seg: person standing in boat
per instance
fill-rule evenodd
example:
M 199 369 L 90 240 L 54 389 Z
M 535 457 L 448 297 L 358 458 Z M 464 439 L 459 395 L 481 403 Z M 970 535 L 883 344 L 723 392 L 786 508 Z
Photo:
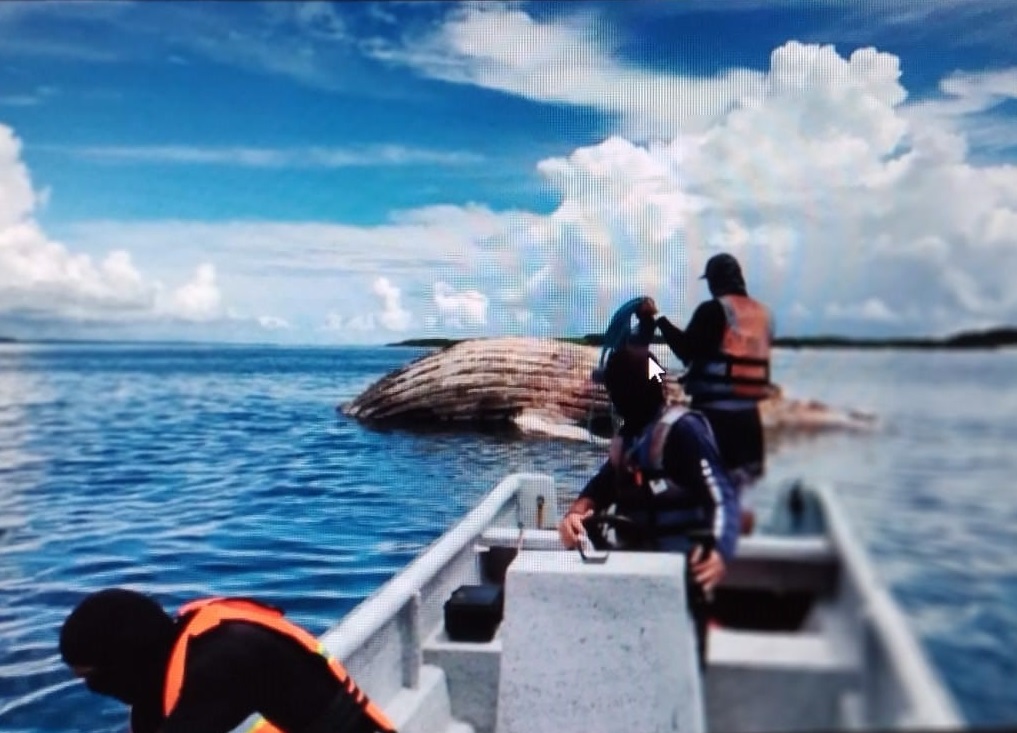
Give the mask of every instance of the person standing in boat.
M 631 342 L 611 352 L 601 376 L 613 406 L 623 422 L 611 444 L 608 457 L 595 476 L 586 484 L 557 527 L 563 544 L 570 549 L 575 548 L 587 532 L 583 522 L 614 505 L 616 514 L 632 519 L 637 529 L 617 527 L 615 531 L 622 543 L 634 548 L 685 553 L 688 557 L 690 610 L 695 621 L 701 665 L 705 666 L 708 596 L 725 575 L 726 569 L 735 554 L 740 530 L 740 504 L 738 492 L 724 465 L 708 421 L 702 414 L 680 405 L 667 406 L 663 381 L 649 377 L 651 354 L 648 347 Z
M 772 394 L 773 388 L 770 379 L 770 353 L 774 332 L 772 317 L 765 306 L 749 296 L 740 264 L 731 254 L 721 253 L 710 258 L 700 279 L 706 279 L 712 297 L 698 306 L 684 332 L 660 314 L 653 300 L 647 297 L 637 311 L 640 338 L 648 344 L 657 328 L 672 352 L 689 369 L 681 381 L 693 408 L 705 415 L 711 424 L 725 464 L 740 490 L 754 483 L 765 473 L 765 442 L 759 402 Z
M 366 698 L 340 664 L 326 656 L 323 647 L 311 634 L 286 620 L 278 609 L 247 599 L 217 598 L 196 601 L 184 606 L 174 619 L 152 598 L 128 589 L 110 588 L 89 595 L 69 615 L 61 628 L 59 646 L 62 659 L 92 692 L 118 700 L 130 706 L 130 733 L 229 733 L 255 713 L 263 717 L 250 731 L 258 733 L 395 733 L 395 729 L 376 705 Z

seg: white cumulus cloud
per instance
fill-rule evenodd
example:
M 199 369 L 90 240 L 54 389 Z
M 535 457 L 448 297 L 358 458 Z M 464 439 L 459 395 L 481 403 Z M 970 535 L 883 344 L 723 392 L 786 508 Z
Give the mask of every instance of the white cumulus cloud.
M 735 69 L 707 78 L 652 71 L 620 61 L 595 18 L 574 16 L 541 21 L 508 3 L 468 3 L 456 9 L 435 29 L 403 38 L 398 44 L 378 40 L 368 45 L 369 52 L 377 59 L 409 67 L 427 77 L 507 92 L 540 102 L 561 103 L 597 109 L 617 118 L 625 134 L 641 139 L 670 137 L 680 131 L 698 131 L 717 119 L 738 99 L 758 88 L 762 74 L 752 70 Z
M 636 289 L 663 296 L 668 306 L 688 313 L 699 296 L 687 286 L 710 254 L 724 249 L 741 258 L 754 291 L 788 313 L 824 313 L 848 326 L 859 318 L 885 323 L 910 321 L 908 329 L 945 331 L 991 317 L 1001 320 L 1017 319 L 1017 292 L 1009 285 L 1017 276 L 1017 166 L 970 164 L 964 134 L 935 116 L 916 115 L 906 108 L 907 93 L 901 83 L 899 58 L 867 47 L 843 57 L 832 47 L 791 42 L 775 50 L 760 93 L 747 96 L 722 119 L 698 135 L 680 137 L 667 144 L 638 144 L 619 136 L 538 166 L 562 197 L 558 209 L 508 233 L 506 248 L 525 252 L 529 270 L 500 292 L 511 302 L 548 314 L 556 329 L 568 322 L 568 313 L 594 313 L 605 297 L 613 302 Z M 1008 92 L 1008 77 L 979 82 L 977 88 Z
M 743 259 L 753 289 L 801 323 L 825 313 L 834 325 L 864 321 L 939 331 L 1017 317 L 1017 293 L 1007 284 L 1017 277 L 1017 168 L 971 162 L 970 148 L 1003 149 L 1017 140 L 1013 116 L 984 114 L 1017 97 L 1017 68 L 953 73 L 941 81 L 939 99 L 910 103 L 896 54 L 864 47 L 844 56 L 832 46 L 791 41 L 774 50 L 766 71 L 734 70 L 705 79 L 635 68 L 619 59 L 591 19 L 563 16 L 539 21 L 516 6 L 492 3 L 463 5 L 427 34 L 372 48 L 376 56 L 437 79 L 498 90 L 536 101 L 587 106 L 616 116 L 615 134 L 601 143 L 537 165 L 561 201 L 550 216 L 504 215 L 496 232 L 475 247 L 475 281 L 494 296 L 491 313 L 531 312 L 551 330 L 566 330 L 582 321 L 599 323 L 621 297 L 645 290 L 663 297 L 669 307 L 687 315 L 698 296 L 688 285 L 709 255 L 724 248 Z
M 131 255 L 126 249 L 114 249 L 99 262 L 84 254 L 76 253 L 47 236 L 34 217 L 41 198 L 33 189 L 28 171 L 21 159 L 21 143 L 9 127 L 0 124 L 0 313 L 19 314 L 38 319 L 97 321 L 172 319 L 188 321 L 206 321 L 222 316 L 221 296 L 216 283 L 214 268 L 209 264 L 199 265 L 193 280 L 174 289 L 143 276 L 134 265 Z
M 412 314 L 401 306 L 401 291 L 385 277 L 379 277 L 374 282 L 372 290 L 382 301 L 383 309 L 377 316 L 377 321 L 385 328 L 392 331 L 404 331 L 408 329 L 412 321 Z
M 138 240 L 167 250 L 188 242 L 217 242 L 217 261 L 249 278 L 252 304 L 258 301 L 257 284 L 270 277 L 279 302 L 316 302 L 314 313 L 327 313 L 322 330 L 351 333 L 468 327 L 498 332 L 582 333 L 601 328 L 624 298 L 652 294 L 666 314 L 682 321 L 705 293 L 696 280 L 711 253 L 728 250 L 742 260 L 751 290 L 776 309 L 781 332 L 895 329 L 914 333 L 941 332 L 1017 318 L 1017 165 L 973 162 L 967 119 L 1013 94 L 1011 72 L 959 73 L 946 78 L 939 101 L 910 102 L 896 55 L 868 47 L 844 55 L 832 46 L 791 42 L 774 49 L 767 69 L 749 74 L 756 80 L 694 123 L 680 120 L 684 134 L 646 141 L 632 121 L 639 118 L 658 131 L 674 129 L 673 120 L 643 114 L 624 99 L 653 96 L 671 74 L 617 75 L 619 127 L 601 142 L 535 164 L 559 200 L 552 212 L 499 211 L 481 204 L 392 212 L 387 221 L 373 226 L 320 223 L 100 223 L 74 230 L 84 241 L 117 243 L 116 253 Z M 530 55 L 516 53 L 506 39 L 567 36 L 572 59 L 615 72 L 609 53 L 570 20 L 542 24 L 502 5 L 487 9 L 458 9 L 453 20 L 419 47 L 377 48 L 376 53 L 435 75 L 537 99 L 578 104 L 608 92 L 575 69 L 571 88 L 545 88 L 564 61 L 554 49 Z M 17 156 L 8 150 L 0 177 L 0 257 L 27 250 L 39 283 L 55 282 L 81 301 L 152 307 L 151 287 L 122 252 L 96 264 L 46 240 L 28 215 L 35 200 Z M 179 312 L 210 313 L 222 305 L 214 296 L 215 271 L 208 268 L 174 301 Z M 506 34 L 480 45 L 477 31 L 498 17 Z M 11 286 L 0 285 L 0 295 L 11 298 Z
M 221 316 L 221 296 L 217 286 L 215 268 L 209 264 L 204 264 L 199 267 L 193 280 L 169 294 L 165 299 L 157 297 L 157 310 L 182 319 L 201 322 L 213 320 Z
M 458 293 L 447 283 L 440 281 L 434 284 L 434 302 L 439 315 L 439 323 L 452 328 L 462 328 L 466 326 L 482 326 L 487 323 L 488 297 L 477 290 L 468 290 Z

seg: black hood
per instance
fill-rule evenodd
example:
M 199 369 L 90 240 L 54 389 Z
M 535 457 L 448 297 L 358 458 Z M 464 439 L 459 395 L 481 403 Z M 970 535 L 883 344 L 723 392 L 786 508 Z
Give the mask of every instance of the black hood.
M 630 344 L 612 353 L 608 359 L 604 371 L 604 383 L 616 411 L 623 420 L 622 435 L 631 436 L 637 434 L 656 418 L 665 403 L 664 385 L 659 381 L 649 379 L 649 361 L 652 357 L 648 348 Z
M 746 286 L 740 264 L 735 257 L 726 253 L 722 253 L 709 258 L 702 279 L 706 279 L 713 295 L 718 297 L 725 295 L 746 295 Z
M 94 692 L 115 698 L 131 705 L 150 699 L 161 692 L 162 683 L 177 631 L 175 621 L 155 601 L 137 592 L 121 589 L 108 589 L 91 594 L 75 608 L 65 621 L 60 634 L 60 653 L 67 666 L 95 668 L 95 672 L 86 678 L 86 685 Z

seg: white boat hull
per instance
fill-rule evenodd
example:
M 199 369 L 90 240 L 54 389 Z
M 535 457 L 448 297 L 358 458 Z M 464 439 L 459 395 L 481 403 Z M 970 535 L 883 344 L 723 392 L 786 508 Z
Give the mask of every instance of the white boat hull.
M 737 556 L 715 599 L 721 626 L 710 631 L 707 673 L 692 687 L 676 685 L 679 707 L 702 711 L 699 721 L 672 715 L 639 730 L 748 733 L 850 729 L 961 729 L 964 722 L 849 526 L 831 489 L 822 486 L 797 489 L 798 514 L 793 501 L 781 500 L 769 532 L 742 538 Z M 444 604 L 458 587 L 491 581 L 483 559 L 490 547 L 515 548 L 543 562 L 578 563 L 577 554 L 563 549 L 553 528 L 558 520 L 556 488 L 550 476 L 514 473 L 494 488 L 474 510 L 322 637 L 326 647 L 343 662 L 366 693 L 383 707 L 403 733 L 513 733 L 526 709 L 503 695 L 529 688 L 518 676 L 525 669 L 539 669 L 566 684 L 554 686 L 561 711 L 568 711 L 582 688 L 572 677 L 592 662 L 578 654 L 559 654 L 551 640 L 560 639 L 564 650 L 583 632 L 584 615 L 568 604 L 540 606 L 563 611 L 530 615 L 526 620 L 545 647 L 526 653 L 519 617 L 510 618 L 536 569 L 535 561 L 513 562 L 505 582 L 505 620 L 490 643 L 450 642 L 444 630 Z M 628 733 L 632 719 L 652 701 L 636 693 L 627 707 L 616 703 L 601 717 L 595 732 L 586 721 L 572 729 L 567 714 L 558 713 L 553 730 L 563 733 Z M 644 593 L 617 623 L 644 623 L 650 629 L 659 617 Z M 644 692 L 654 687 L 646 681 L 679 668 L 698 676 L 690 659 L 663 660 L 634 686 Z M 634 669 L 625 655 L 646 655 L 624 643 L 612 650 L 613 660 L 594 674 L 611 675 L 613 670 Z M 533 732 L 547 715 L 539 706 L 549 703 L 544 687 L 530 693 Z M 675 623 L 689 623 L 683 605 L 674 608 Z M 646 562 L 631 577 L 646 576 Z M 667 559 L 683 568 L 681 555 Z M 694 689 L 699 699 L 680 699 Z

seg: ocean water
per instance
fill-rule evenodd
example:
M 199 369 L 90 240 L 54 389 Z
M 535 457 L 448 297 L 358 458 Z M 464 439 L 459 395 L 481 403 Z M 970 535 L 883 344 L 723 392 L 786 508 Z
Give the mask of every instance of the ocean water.
M 334 406 L 422 352 L 416 349 L 128 345 L 0 345 L 0 730 L 12 733 L 112 733 L 125 728 L 124 708 L 87 692 L 61 665 L 56 647 L 59 625 L 78 600 L 92 590 L 116 584 L 151 592 L 170 609 L 196 596 L 238 593 L 266 599 L 317 634 L 328 628 L 456 521 L 508 472 L 532 470 L 553 473 L 564 490 L 577 490 L 602 460 L 602 449 L 587 444 L 509 436 L 369 431 L 337 414 Z M 871 435 L 832 435 L 780 447 L 770 460 L 769 478 L 749 498 L 763 511 L 781 481 L 801 476 L 834 481 L 855 526 L 968 720 L 974 724 L 1017 723 L 1017 483 L 1017 421 L 1017 352 L 927 353 L 782 350 L 774 363 L 776 379 L 792 394 L 879 413 L 881 428 Z

